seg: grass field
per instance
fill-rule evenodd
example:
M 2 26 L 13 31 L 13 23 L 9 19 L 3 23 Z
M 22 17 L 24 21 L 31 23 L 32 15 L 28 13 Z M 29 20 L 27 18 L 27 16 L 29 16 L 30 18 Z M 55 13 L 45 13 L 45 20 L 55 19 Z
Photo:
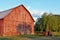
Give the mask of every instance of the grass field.
M 9 36 L 4 37 L 0 37 L 0 40 L 60 40 L 60 37 L 55 37 L 49 36 L 45 37 L 47 36 L 43 37 L 44 36 L 39 36 L 29 35 L 20 35 L 18 36 L 11 36 L 7 37 Z
M 42 36 L 41 34 L 37 35 L 36 34 L 34 35 L 23 35 L 11 36 L 0 36 L 0 40 L 60 40 L 60 32 L 53 32 L 53 36 Z

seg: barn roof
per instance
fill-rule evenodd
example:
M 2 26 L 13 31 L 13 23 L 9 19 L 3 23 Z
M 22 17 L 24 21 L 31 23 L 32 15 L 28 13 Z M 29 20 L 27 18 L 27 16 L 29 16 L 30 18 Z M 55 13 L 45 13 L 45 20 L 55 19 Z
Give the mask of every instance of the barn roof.
M 12 10 L 16 8 L 15 6 L 14 8 L 11 8 L 11 9 L 0 12 L 0 19 L 2 19 L 9 14 Z M 34 21 L 34 20 L 30 13 L 24 6 L 25 5 L 21 5 L 17 6 L 17 7 L 22 6 L 24 7 L 31 17 L 33 21 Z
M 0 19 L 1 19 L 8 15 L 10 11 L 11 12 L 13 10 L 8 10 L 0 12 Z

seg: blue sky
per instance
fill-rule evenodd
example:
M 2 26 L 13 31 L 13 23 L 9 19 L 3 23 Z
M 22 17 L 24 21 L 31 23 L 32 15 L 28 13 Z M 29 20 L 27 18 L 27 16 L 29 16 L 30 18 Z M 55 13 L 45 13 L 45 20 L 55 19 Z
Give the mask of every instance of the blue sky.
M 19 5 L 23 4 L 31 13 L 34 19 L 36 20 L 36 18 L 42 15 L 44 11 L 45 12 L 51 12 L 55 14 L 60 14 L 60 0 L 0 0 L 0 11 L 9 10 L 7 9 L 13 8 Z

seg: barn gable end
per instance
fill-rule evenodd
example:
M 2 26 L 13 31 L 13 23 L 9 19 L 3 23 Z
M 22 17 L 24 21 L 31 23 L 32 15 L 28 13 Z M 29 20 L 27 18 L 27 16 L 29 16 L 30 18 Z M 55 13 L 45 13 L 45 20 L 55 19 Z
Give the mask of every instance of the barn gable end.
M 22 5 L 21 5 L 26 11 L 33 21 L 34 22 L 35 22 L 29 11 Z

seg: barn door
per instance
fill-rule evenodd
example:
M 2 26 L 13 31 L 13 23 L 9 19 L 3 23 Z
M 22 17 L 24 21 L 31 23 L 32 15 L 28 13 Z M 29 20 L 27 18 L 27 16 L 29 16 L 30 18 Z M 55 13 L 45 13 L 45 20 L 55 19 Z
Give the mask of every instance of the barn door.
M 19 24 L 17 27 L 17 33 L 19 34 L 23 34 L 23 30 L 24 32 L 23 28 L 23 24 Z
M 25 25 L 24 30 L 24 34 L 30 34 L 31 33 L 30 29 L 31 31 L 30 25 L 26 24 Z
M 31 32 L 31 30 L 30 25 L 29 25 L 25 23 L 26 24 L 19 24 L 17 27 L 17 32 L 20 34 L 30 34 Z

